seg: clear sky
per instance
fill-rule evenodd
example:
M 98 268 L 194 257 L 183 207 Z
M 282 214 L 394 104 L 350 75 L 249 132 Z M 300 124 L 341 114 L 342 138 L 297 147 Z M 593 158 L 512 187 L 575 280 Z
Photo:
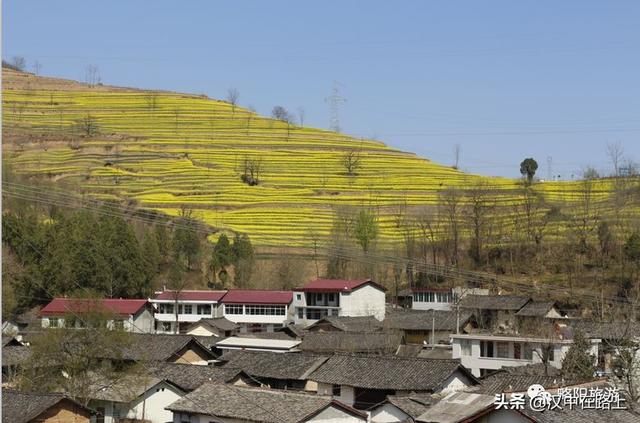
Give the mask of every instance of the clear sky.
M 325 128 L 329 127 L 329 110 L 325 101 L 335 80 L 340 82 L 341 95 L 348 99 L 339 112 L 344 133 L 376 138 L 388 144 L 446 164 L 452 164 L 454 144 L 461 145 L 461 168 L 481 174 L 517 176 L 521 159 L 532 155 L 540 164 L 539 176 L 547 176 L 547 157 L 552 158 L 552 172 L 569 179 L 588 164 L 607 172 L 606 143 L 621 142 L 628 157 L 640 162 L 640 1 L 629 0 L 375 1 L 176 1 L 4 0 L 3 4 L 2 55 L 6 60 L 16 55 L 25 56 L 31 71 L 36 60 L 42 64 L 41 74 L 83 80 L 87 64 L 98 65 L 104 83 L 145 88 L 160 88 L 223 97 L 230 86 L 240 90 L 240 103 L 268 115 L 274 105 L 306 110 L 305 124 Z

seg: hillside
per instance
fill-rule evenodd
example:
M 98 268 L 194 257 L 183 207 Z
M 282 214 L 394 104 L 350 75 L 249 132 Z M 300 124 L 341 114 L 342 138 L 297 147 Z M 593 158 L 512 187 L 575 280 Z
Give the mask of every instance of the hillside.
M 213 228 L 248 233 L 255 244 L 262 246 L 309 246 L 315 236 L 325 240 L 330 232 L 337 206 L 363 206 L 376 208 L 379 217 L 381 245 L 402 241 L 404 233 L 399 227 L 399 218 L 436 205 L 442 192 L 451 187 L 467 189 L 487 182 L 493 187 L 492 196 L 505 215 L 511 212 L 511 205 L 521 202 L 520 181 L 503 178 L 489 178 L 468 174 L 389 147 L 380 142 L 360 139 L 320 129 L 290 125 L 282 121 L 264 117 L 244 108 L 202 96 L 101 86 L 92 87 L 76 82 L 36 76 L 3 69 L 3 156 L 16 172 L 39 176 L 72 186 L 84 194 L 98 199 L 135 200 L 139 206 L 178 216 L 182 207 L 192 208 L 194 216 Z M 580 199 L 582 187 L 579 182 L 545 182 L 534 186 L 548 201 L 572 202 Z M 253 187 L 240 180 L 247 162 L 260 167 L 259 184 Z M 591 189 L 595 203 L 606 200 L 611 190 L 611 181 L 599 180 Z M 343 156 L 350 151 L 358 152 L 361 164 L 355 175 L 348 175 L 343 164 Z

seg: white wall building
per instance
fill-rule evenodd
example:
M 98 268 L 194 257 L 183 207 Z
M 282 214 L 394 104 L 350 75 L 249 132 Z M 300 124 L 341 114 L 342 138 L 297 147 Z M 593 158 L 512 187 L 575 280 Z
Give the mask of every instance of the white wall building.
M 174 413 L 164 408 L 186 395 L 185 391 L 170 383 L 153 377 L 125 379 L 105 388 L 95 394 L 96 398 L 90 401 L 90 407 L 98 413 L 91 417 L 91 423 L 117 423 L 124 419 L 128 419 L 153 423 L 164 423 L 172 421 Z
M 202 319 L 207 318 L 222 317 L 222 311 L 220 305 L 220 301 L 227 291 L 217 291 L 203 290 L 199 291 L 187 290 L 178 292 L 169 290 L 157 292 L 155 298 L 149 300 L 154 306 L 156 310 L 155 315 L 155 331 L 158 333 L 176 333 L 176 299 L 177 301 L 177 321 L 179 332 L 183 333 L 189 325 Z
M 154 329 L 154 317 L 153 308 L 147 300 L 141 299 L 83 299 L 55 298 L 40 311 L 42 328 L 54 328 L 71 327 L 82 328 L 85 324 L 81 316 L 91 313 L 97 313 L 104 314 L 107 319 L 107 323 L 110 328 L 118 328 L 126 331 L 140 333 L 152 333 Z
M 472 372 L 474 376 L 479 377 L 491 371 L 500 369 L 504 366 L 520 366 L 542 362 L 542 348 L 546 345 L 553 345 L 549 359 L 549 363 L 552 367 L 561 368 L 563 359 L 573 342 L 572 340 L 560 339 L 537 338 L 520 336 L 481 334 L 462 334 L 458 335 L 451 335 L 452 343 L 452 359 L 461 359 L 461 364 Z M 601 340 L 591 340 L 592 344 L 590 352 L 594 357 L 598 357 L 598 346 Z
M 294 309 L 294 323 L 299 324 L 311 324 L 327 316 L 346 316 L 350 317 L 367 316 L 373 316 L 380 321 L 384 319 L 385 313 L 385 288 L 369 279 L 363 280 L 345 280 L 317 279 L 300 288 L 295 290 L 292 305 Z
M 465 288 L 457 287 L 455 288 L 414 288 L 407 291 L 408 295 L 411 300 L 411 308 L 417 310 L 451 310 L 454 304 L 461 298 L 467 295 L 488 295 L 489 290 L 480 288 Z
M 272 332 L 276 329 L 284 326 L 285 322 L 291 318 L 291 311 L 290 307 L 293 295 L 291 291 L 253 290 L 249 290 L 234 289 L 228 291 L 221 300 L 223 307 L 223 316 L 230 321 L 240 325 L 240 332 Z

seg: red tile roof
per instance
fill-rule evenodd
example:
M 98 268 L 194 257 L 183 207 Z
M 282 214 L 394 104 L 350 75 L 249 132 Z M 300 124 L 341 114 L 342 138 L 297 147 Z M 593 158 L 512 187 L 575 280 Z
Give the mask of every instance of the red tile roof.
M 223 303 L 234 303 L 257 304 L 287 304 L 291 303 L 293 296 L 292 291 L 255 290 L 249 290 L 233 289 L 228 291 L 221 301 Z
M 370 279 L 352 280 L 328 279 L 317 279 L 310 282 L 300 289 L 301 291 L 312 292 L 320 292 L 335 291 L 350 292 L 361 287 L 362 285 L 370 284 L 386 292 L 386 288 L 374 282 Z
M 203 290 L 199 291 L 181 291 L 178 296 L 178 300 L 191 301 L 213 301 L 218 302 L 226 293 L 226 291 L 218 291 Z M 171 300 L 175 301 L 175 296 L 174 291 L 168 290 L 160 293 L 156 295 L 155 300 Z
M 44 307 L 40 312 L 41 315 L 51 315 L 73 313 L 81 313 L 103 309 L 104 310 L 121 315 L 134 315 L 146 305 L 148 301 L 144 299 L 82 299 L 54 298 L 51 302 Z

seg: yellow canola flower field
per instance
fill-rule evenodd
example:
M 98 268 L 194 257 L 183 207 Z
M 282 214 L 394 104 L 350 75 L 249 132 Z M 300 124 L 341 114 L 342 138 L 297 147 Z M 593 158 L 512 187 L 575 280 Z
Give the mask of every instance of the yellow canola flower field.
M 6 132 L 48 134 L 47 143 L 35 143 L 4 151 L 5 159 L 17 172 L 76 182 L 85 193 L 97 199 L 135 200 L 143 207 L 176 216 L 184 206 L 190 208 L 198 219 L 220 230 L 247 233 L 258 246 L 310 246 L 314 239 L 326 240 L 330 233 L 336 208 L 343 206 L 372 207 L 379 213 L 380 244 L 400 243 L 404 235 L 398 226 L 398 209 L 410 213 L 439 203 L 441 193 L 448 188 L 466 189 L 485 183 L 492 185 L 494 199 L 507 217 L 513 205 L 522 201 L 519 180 L 471 175 L 392 148 L 378 141 L 360 139 L 321 129 L 301 127 L 261 116 L 244 108 L 199 96 L 162 92 L 81 87 L 77 84 L 53 90 L 34 76 L 29 87 L 8 85 L 3 86 L 3 125 Z M 581 201 L 581 182 L 543 182 L 534 186 L 548 201 L 566 204 Z M 259 184 L 251 187 L 240 180 L 246 160 L 260 164 Z M 342 161 L 346 151 L 356 151 L 361 159 L 355 176 L 348 176 Z M 592 189 L 595 202 L 605 202 L 613 188 L 608 180 L 599 180 Z

